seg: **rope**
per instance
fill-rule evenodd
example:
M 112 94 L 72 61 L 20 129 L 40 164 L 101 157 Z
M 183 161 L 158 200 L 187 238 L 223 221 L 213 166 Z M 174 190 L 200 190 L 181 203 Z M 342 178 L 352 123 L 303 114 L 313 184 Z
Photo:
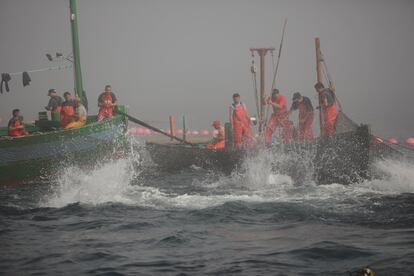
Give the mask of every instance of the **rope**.
M 275 87 L 275 83 L 280 61 L 281 53 L 284 40 L 286 26 L 287 24 L 287 18 L 285 18 L 282 31 L 282 37 L 280 43 L 278 55 L 276 66 L 275 71 L 274 69 L 274 74 L 272 84 L 272 89 L 276 88 Z
M 373 136 L 382 140 L 384 145 L 386 145 L 391 148 L 395 150 L 394 147 L 399 147 L 404 149 L 413 151 L 414 153 L 414 148 L 412 148 L 408 146 L 406 146 L 400 143 L 392 145 L 386 143 L 387 139 L 383 138 L 385 137 L 381 137 L 374 135 Z
M 45 68 L 32 70 L 26 71 L 28 73 L 45 72 L 45 71 L 60 70 L 73 68 L 72 67 L 71 63 L 70 65 L 61 66 L 57 66 Z M 20 75 L 21 75 L 25 72 L 14 72 L 16 73 L 12 73 L 8 74 L 11 76 Z
M 331 76 L 328 69 L 327 63 L 326 63 L 324 55 L 323 55 L 321 51 L 320 56 L 321 56 L 321 60 L 323 67 L 323 72 L 325 79 L 329 84 L 329 88 L 334 87 L 334 84 Z M 338 97 L 336 93 L 335 94 L 335 100 L 338 104 L 339 110 L 342 111 L 343 111 L 343 109 Z
M 284 39 L 287 22 L 287 18 L 285 18 L 282 30 L 282 35 L 279 47 L 278 55 L 277 59 L 276 66 L 274 69 L 273 79 L 272 84 L 272 91 L 275 87 L 276 78 L 279 66 Z M 263 126 L 264 130 L 266 129 L 268 120 L 270 107 L 267 104 L 265 117 L 264 119 Z M 273 51 L 272 53 L 272 59 L 273 57 Z M 265 131 L 262 131 L 262 135 L 264 132 Z
M 256 73 L 257 69 L 254 62 L 254 56 L 252 53 L 252 62 L 251 69 L 253 85 L 254 94 L 256 106 L 257 114 L 258 117 L 260 113 L 260 108 L 258 91 L 257 86 L 257 75 Z

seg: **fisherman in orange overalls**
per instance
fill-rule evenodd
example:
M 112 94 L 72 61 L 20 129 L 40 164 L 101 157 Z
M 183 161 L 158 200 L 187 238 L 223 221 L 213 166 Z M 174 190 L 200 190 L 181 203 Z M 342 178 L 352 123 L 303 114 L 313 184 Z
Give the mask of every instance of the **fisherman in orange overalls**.
M 292 105 L 290 109 L 289 114 L 295 110 L 299 110 L 299 117 L 298 115 L 299 122 L 298 127 L 296 140 L 300 141 L 314 139 L 312 126 L 314 118 L 314 109 L 310 99 L 306 96 L 302 96 L 299 92 L 295 92 L 293 96 L 293 100 Z
M 64 97 L 65 101 L 62 103 L 61 110 L 61 126 L 65 128 L 68 125 L 72 122 L 77 120 L 79 119 L 75 112 L 78 105 L 76 101 L 72 99 L 72 96 L 70 92 L 66 92 L 64 93 Z
M 314 86 L 319 95 L 323 117 L 323 134 L 327 136 L 335 135 L 336 131 L 336 122 L 338 113 L 337 108 L 335 95 L 333 90 L 329 88 L 325 88 L 323 84 L 319 82 Z
M 214 120 L 212 124 L 212 125 L 216 131 L 217 129 L 217 133 L 216 137 L 214 137 L 213 141 L 208 144 L 207 147 L 207 148 L 212 149 L 221 149 L 225 147 L 225 132 L 224 128 L 219 120 Z
M 23 122 L 21 121 L 20 116 L 20 110 L 18 109 L 14 109 L 12 112 L 13 117 L 9 120 L 8 125 L 8 135 L 14 137 L 16 137 L 28 135 L 28 134 L 24 128 Z
M 105 88 L 105 92 L 101 93 L 98 99 L 99 112 L 98 115 L 98 121 L 101 121 L 106 118 L 111 118 L 113 115 L 113 110 L 114 108 L 117 104 L 117 99 L 115 95 L 112 91 L 112 89 L 110 85 L 106 85 Z
M 278 89 L 273 89 L 272 96 L 266 99 L 266 104 L 272 105 L 273 112 L 267 124 L 265 135 L 265 142 L 268 146 L 271 142 L 273 133 L 279 126 L 282 127 L 282 142 L 286 143 L 290 141 L 291 135 L 291 129 L 288 117 L 287 101 L 285 96 L 280 93 Z
M 62 99 L 57 93 L 56 89 L 49 89 L 48 94 L 48 95 L 50 98 L 50 99 L 47 106 L 46 105 L 45 109 L 52 112 L 60 112 L 61 110 L 61 105 L 63 101 Z
M 251 139 L 250 117 L 247 111 L 245 104 L 241 103 L 239 93 L 235 93 L 233 96 L 233 103 L 231 106 L 233 133 L 234 140 L 234 144 L 235 148 L 242 148 L 243 137 L 245 145 L 250 145 Z

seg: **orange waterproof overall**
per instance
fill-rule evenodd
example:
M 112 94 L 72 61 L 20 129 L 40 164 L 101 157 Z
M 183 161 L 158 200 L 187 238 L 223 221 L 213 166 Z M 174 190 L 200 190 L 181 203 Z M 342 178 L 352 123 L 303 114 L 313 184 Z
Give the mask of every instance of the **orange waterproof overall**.
M 75 114 L 75 110 L 73 106 L 68 104 L 69 105 L 62 105 L 61 110 L 61 126 L 64 127 L 66 126 L 73 121 L 73 117 Z
M 113 107 L 109 105 L 113 103 L 113 99 L 111 95 L 112 94 L 103 94 L 101 97 L 101 103 L 105 104 L 99 108 L 98 119 L 98 121 L 100 121 L 106 118 L 111 118 L 113 115 Z
M 267 124 L 265 135 L 265 142 L 267 145 L 271 143 L 273 133 L 278 127 L 282 127 L 282 142 L 287 143 L 291 138 L 291 130 L 288 118 L 287 102 L 284 95 L 279 94 L 278 99 L 276 100 L 271 99 L 272 103 L 273 102 L 283 106 L 280 110 L 273 106 L 273 112 Z
M 329 106 L 324 108 L 323 110 L 324 126 L 324 134 L 328 136 L 334 135 L 336 131 L 335 124 L 336 126 L 337 114 L 337 108 L 336 103 L 334 103 Z
M 16 129 L 12 130 L 8 130 L 8 135 L 11 136 L 16 137 L 20 136 L 24 136 L 26 134 L 25 130 L 21 129 Z M 17 128 L 23 125 L 20 120 L 21 119 L 16 119 L 12 118 L 10 122 L 9 127 Z
M 217 136 L 215 139 L 215 141 L 208 144 L 207 147 L 207 148 L 212 149 L 223 149 L 225 146 L 225 132 L 223 127 L 221 127 L 218 131 Z
M 299 111 L 299 127 L 298 140 L 300 141 L 314 139 L 312 126 L 314 118 L 314 112 L 307 112 L 306 109 L 304 102 L 301 102 L 298 107 Z
M 240 103 L 236 105 L 232 104 L 233 113 L 232 111 L 233 128 L 234 147 L 239 148 L 242 146 L 243 138 L 245 139 L 245 144 L 250 144 L 251 140 L 251 133 L 250 124 L 247 111 L 245 105 L 241 103 Z

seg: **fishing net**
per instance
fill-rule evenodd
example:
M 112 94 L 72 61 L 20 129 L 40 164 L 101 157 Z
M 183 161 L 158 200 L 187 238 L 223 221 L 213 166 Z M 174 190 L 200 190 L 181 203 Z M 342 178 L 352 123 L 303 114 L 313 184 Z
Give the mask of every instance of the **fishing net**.
M 354 131 L 359 127 L 358 123 L 357 123 L 351 119 L 341 110 L 338 113 L 336 124 L 336 132 L 339 133 L 343 133 L 347 132 Z

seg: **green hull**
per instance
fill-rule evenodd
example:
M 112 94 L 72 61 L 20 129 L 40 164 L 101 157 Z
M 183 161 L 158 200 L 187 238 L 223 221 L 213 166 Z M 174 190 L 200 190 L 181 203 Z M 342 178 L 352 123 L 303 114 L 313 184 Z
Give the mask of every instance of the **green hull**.
M 117 115 L 112 118 L 99 122 L 95 122 L 95 116 L 88 117 L 88 123 L 84 126 L 79 128 L 67 130 L 57 130 L 45 132 L 37 132 L 36 128 L 29 129 L 33 134 L 23 137 L 0 137 L 0 185 L 20 184 L 41 178 L 49 178 L 69 165 L 83 166 L 92 166 L 105 158 L 113 157 L 115 153 L 121 151 L 126 140 L 127 121 L 124 116 Z

